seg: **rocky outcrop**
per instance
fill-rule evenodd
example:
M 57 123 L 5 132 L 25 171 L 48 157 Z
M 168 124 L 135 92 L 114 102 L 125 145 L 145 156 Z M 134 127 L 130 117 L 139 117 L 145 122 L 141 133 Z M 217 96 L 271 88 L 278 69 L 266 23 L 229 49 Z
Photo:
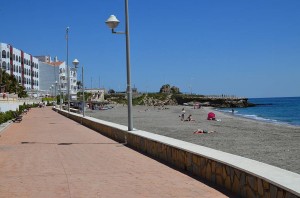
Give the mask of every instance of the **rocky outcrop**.
M 242 99 L 230 99 L 218 100 L 218 102 L 213 102 L 213 101 L 212 99 L 211 106 L 221 108 L 230 108 L 245 107 L 249 107 L 254 105 L 250 103 L 248 103 L 248 99 L 244 99 L 246 98 Z
M 172 95 L 168 95 L 165 99 L 158 99 L 153 97 L 145 96 L 143 99 L 143 104 L 149 106 L 155 106 L 172 105 L 177 105 L 177 104 L 176 100 L 172 99 L 171 96 Z
M 236 98 L 228 97 L 209 97 L 205 96 L 189 95 L 185 95 L 181 94 L 183 95 L 177 95 L 172 98 L 175 98 L 177 102 L 177 103 L 181 105 L 186 103 L 191 104 L 199 103 L 200 105 L 205 104 L 205 106 L 209 106 L 221 108 L 229 108 L 244 107 L 248 107 L 253 106 L 255 105 L 248 102 L 248 98 L 240 98 L 234 97 Z

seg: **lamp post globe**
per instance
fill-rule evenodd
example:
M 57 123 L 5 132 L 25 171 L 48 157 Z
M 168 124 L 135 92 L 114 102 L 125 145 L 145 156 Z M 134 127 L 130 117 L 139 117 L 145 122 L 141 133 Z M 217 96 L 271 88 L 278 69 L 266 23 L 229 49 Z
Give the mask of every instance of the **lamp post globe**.
M 117 27 L 120 22 L 116 17 L 115 15 L 111 15 L 106 21 L 107 22 L 105 22 L 110 29 L 113 29 Z
M 76 59 L 74 59 L 73 62 L 72 62 L 75 67 L 76 69 L 77 67 L 77 66 L 79 63 L 80 62 Z

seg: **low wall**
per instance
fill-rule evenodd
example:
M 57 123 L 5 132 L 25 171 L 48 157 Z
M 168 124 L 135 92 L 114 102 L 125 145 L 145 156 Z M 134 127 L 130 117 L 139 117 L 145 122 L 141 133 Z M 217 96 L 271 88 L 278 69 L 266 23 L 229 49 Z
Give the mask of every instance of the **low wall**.
M 119 142 L 126 142 L 128 146 L 174 166 L 177 168 L 187 172 L 225 188 L 239 196 L 250 198 L 254 197 L 281 198 L 296 198 L 300 196 L 300 175 L 295 173 L 266 164 L 246 158 L 201 146 L 175 139 L 139 130 L 127 131 L 127 127 L 122 125 L 117 124 L 89 117 L 83 117 L 80 115 L 73 113 L 68 114 L 67 111 L 56 109 L 59 113 L 96 131 L 106 136 Z
M 1 100 L 0 101 L 0 112 L 6 112 L 12 110 L 12 111 L 16 111 L 19 107 L 19 105 L 28 104 L 38 103 L 41 100 L 35 100 L 23 99 L 21 100 L 10 101 L 8 100 L 9 101 Z

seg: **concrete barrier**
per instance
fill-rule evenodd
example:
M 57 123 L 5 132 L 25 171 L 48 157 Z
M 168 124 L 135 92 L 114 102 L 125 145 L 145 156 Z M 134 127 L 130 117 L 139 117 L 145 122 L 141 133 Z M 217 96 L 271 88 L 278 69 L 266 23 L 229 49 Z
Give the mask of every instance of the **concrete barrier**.
M 286 170 L 253 160 L 212 149 L 175 139 L 155 134 L 140 130 L 136 130 L 128 132 L 126 126 L 121 125 L 89 117 L 82 117 L 82 115 L 71 113 L 68 115 L 68 111 L 54 109 L 59 113 L 96 131 L 106 136 L 119 142 L 126 142 L 126 145 L 137 150 L 145 153 L 150 156 L 165 162 L 177 168 L 187 172 L 225 188 L 239 196 L 248 198 L 257 197 L 261 198 L 265 197 L 276 198 L 296 198 L 300 196 L 300 175 Z

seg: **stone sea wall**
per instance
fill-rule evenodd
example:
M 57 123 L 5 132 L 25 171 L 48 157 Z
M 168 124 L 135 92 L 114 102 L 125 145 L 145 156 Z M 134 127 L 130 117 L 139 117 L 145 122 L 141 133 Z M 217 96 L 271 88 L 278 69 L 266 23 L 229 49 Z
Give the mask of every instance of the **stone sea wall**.
M 106 136 L 119 142 L 126 143 L 126 145 L 134 149 L 173 166 L 185 172 L 189 172 L 195 176 L 208 181 L 221 187 L 225 187 L 228 190 L 241 197 L 250 198 L 254 197 L 265 198 L 296 198 L 300 196 L 300 175 L 276 167 L 252 160 L 212 149 L 167 137 L 138 130 L 128 132 L 126 126 L 108 122 L 88 117 L 84 118 L 80 115 L 57 110 L 60 113 Z

